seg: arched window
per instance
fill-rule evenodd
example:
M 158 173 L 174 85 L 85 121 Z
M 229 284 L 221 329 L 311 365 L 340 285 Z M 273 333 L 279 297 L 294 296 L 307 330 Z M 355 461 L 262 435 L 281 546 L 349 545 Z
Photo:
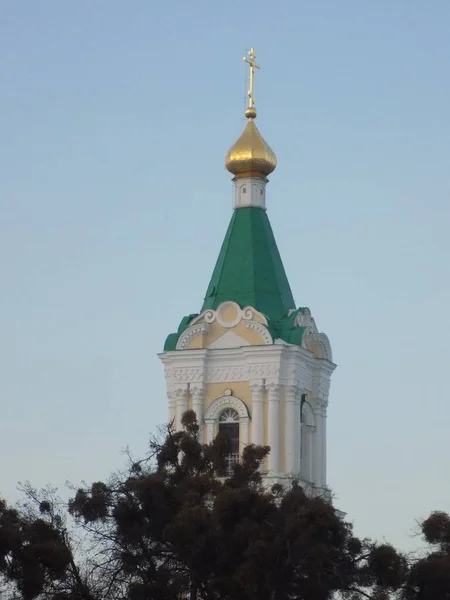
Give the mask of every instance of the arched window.
M 220 432 L 230 436 L 233 454 L 239 455 L 240 450 L 248 444 L 248 432 L 250 417 L 247 407 L 243 401 L 232 395 L 227 395 L 216 398 L 209 406 L 206 410 L 204 416 L 204 421 L 206 425 L 206 439 L 207 443 L 211 443 L 216 435 Z
M 219 419 L 219 433 L 223 433 L 225 435 L 230 439 L 231 445 L 231 455 L 239 455 L 239 416 L 237 412 L 233 409 L 227 408 L 220 414 Z

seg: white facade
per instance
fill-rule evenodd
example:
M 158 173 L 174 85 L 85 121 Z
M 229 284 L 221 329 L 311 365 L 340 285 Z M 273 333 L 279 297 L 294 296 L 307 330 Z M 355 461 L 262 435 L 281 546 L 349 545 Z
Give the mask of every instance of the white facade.
M 181 416 L 186 409 L 193 408 L 201 425 L 201 434 L 203 442 L 210 442 L 218 432 L 219 417 L 224 410 L 232 408 L 239 414 L 239 436 L 241 453 L 246 444 L 269 445 L 271 450 L 264 469 L 267 478 L 274 479 L 296 477 L 306 487 L 323 490 L 326 486 L 326 416 L 331 375 L 335 367 L 331 359 L 331 349 L 326 335 L 318 333 L 308 310 L 301 318 L 299 325 L 309 324 L 305 331 L 303 346 L 288 344 L 281 340 L 273 340 L 266 326 L 255 318 L 265 318 L 251 308 L 242 310 L 235 304 L 237 316 L 228 321 L 223 317 L 234 303 L 227 302 L 215 311 L 208 311 L 196 318 L 191 326 L 180 337 L 177 350 L 163 353 L 159 356 L 164 364 L 169 406 L 169 417 L 179 429 Z M 245 331 L 261 337 L 258 346 L 247 338 Z

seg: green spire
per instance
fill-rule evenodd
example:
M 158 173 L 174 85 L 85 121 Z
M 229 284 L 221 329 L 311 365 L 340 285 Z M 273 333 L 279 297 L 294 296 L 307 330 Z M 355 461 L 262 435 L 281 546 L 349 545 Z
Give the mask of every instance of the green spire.
M 290 309 L 295 309 L 295 304 L 270 223 L 265 210 L 257 207 L 242 207 L 234 211 L 207 291 L 202 310 L 215 309 L 224 301 L 233 300 L 242 307 L 250 305 L 275 322 L 287 316 Z

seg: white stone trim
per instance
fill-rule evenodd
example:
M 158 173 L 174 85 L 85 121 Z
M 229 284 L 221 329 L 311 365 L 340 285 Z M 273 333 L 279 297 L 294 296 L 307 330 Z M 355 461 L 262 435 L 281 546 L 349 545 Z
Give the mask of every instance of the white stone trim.
M 307 426 L 315 428 L 314 427 L 316 426 L 316 422 L 315 415 L 313 409 L 311 405 L 308 401 L 304 401 L 302 405 L 302 413 L 301 415 L 302 419 L 302 423 Z
M 247 417 L 245 418 L 241 418 L 240 421 L 240 438 L 239 436 L 240 444 L 240 453 L 241 455 L 244 449 L 248 444 L 249 432 L 249 418 Z
M 208 332 L 209 328 L 207 323 L 203 323 L 196 325 L 192 326 L 185 330 L 178 340 L 176 346 L 176 350 L 180 350 L 185 349 L 187 345 L 191 342 L 191 340 L 200 335 L 204 335 Z
M 300 421 L 296 420 L 297 415 L 296 404 L 297 406 L 298 386 L 290 386 L 285 389 L 285 438 L 284 442 L 285 462 L 285 471 L 289 474 L 294 474 L 299 472 L 299 468 L 296 461 L 297 447 L 299 443 L 299 437 Z
M 206 443 L 210 444 L 213 441 L 214 437 L 214 428 L 215 422 L 213 421 L 206 421 Z
M 266 345 L 273 344 L 273 339 L 269 332 L 265 326 L 255 321 L 249 321 L 244 324 L 249 331 L 253 331 L 257 333 L 262 337 L 264 342 Z
M 307 308 L 304 308 L 303 311 L 298 313 L 294 323 L 294 327 L 304 327 L 310 329 L 314 333 L 318 333 L 318 330 L 314 320 L 312 317 L 311 311 Z
M 273 448 L 265 467 L 269 471 L 263 476 L 270 478 L 294 476 L 305 482 L 306 473 L 301 455 L 301 446 L 307 446 L 308 460 L 307 478 L 309 487 L 320 489 L 326 486 L 326 412 L 331 376 L 336 366 L 329 359 L 331 348 L 327 347 L 328 338 L 322 334 L 314 334 L 314 325 L 308 311 L 304 311 L 302 325 L 310 332 L 305 337 L 311 347 L 307 348 L 285 343 L 261 343 L 261 345 L 210 349 L 206 348 L 164 352 L 160 356 L 164 365 L 170 412 L 174 412 L 175 390 L 190 390 L 194 410 L 194 389 L 203 388 L 210 383 L 222 383 L 221 389 L 233 388 L 233 382 L 248 382 L 252 396 L 251 412 L 252 424 L 251 429 L 249 411 L 243 402 L 236 397 L 224 395 L 214 401 L 203 416 L 203 428 L 205 441 L 212 441 L 217 432 L 217 416 L 222 408 L 240 406 L 240 450 L 248 443 L 267 444 Z M 210 324 L 201 321 L 217 322 L 217 311 L 205 311 L 180 337 L 191 335 L 189 329 Z M 251 328 L 254 321 L 258 327 L 264 327 L 253 308 L 247 307 L 241 311 L 241 322 Z M 183 392 L 175 407 L 176 418 L 186 406 Z M 280 474 L 280 443 L 285 452 L 285 471 L 292 471 Z M 303 405 L 303 427 L 301 426 L 300 399 L 303 393 L 307 394 L 309 402 Z M 279 416 L 283 414 L 285 438 L 281 440 Z M 198 398 L 197 413 L 204 412 L 204 397 L 202 407 Z M 235 321 L 236 314 L 229 310 L 230 304 L 223 303 Z M 219 319 L 227 325 L 223 312 L 219 310 Z M 294 444 L 295 453 L 291 457 L 289 448 Z M 296 399 L 292 404 L 292 395 L 297 388 Z M 265 423 L 267 417 L 266 408 L 270 415 L 269 422 Z M 295 430 L 288 429 L 295 422 Z M 280 398 L 280 385 L 284 392 Z M 223 332 L 232 332 L 229 327 Z
M 215 422 L 218 418 L 221 412 L 227 408 L 232 408 L 236 410 L 240 418 L 249 418 L 249 413 L 247 407 L 243 401 L 238 398 L 234 396 L 221 396 L 213 401 L 205 412 L 204 418 L 206 422 L 207 421 L 211 420 Z
M 302 427 L 301 410 L 302 390 L 299 389 L 296 396 L 295 411 L 295 421 L 298 427 L 298 431 L 295 450 L 295 467 L 297 473 L 301 473 L 301 458 L 302 436 Z
M 248 408 L 242 400 L 234 396 L 220 396 L 213 401 L 205 412 L 204 420 L 206 424 L 206 430 L 207 443 L 211 443 L 218 432 L 219 418 L 221 413 L 228 408 L 234 409 L 239 414 L 239 438 L 240 454 L 248 444 L 249 432 L 249 424 L 250 418 Z
M 233 301 L 226 301 L 219 305 L 216 310 L 208 309 L 196 317 L 191 322 L 191 326 L 192 326 L 204 321 L 205 323 L 210 324 L 216 321 L 220 325 L 225 328 L 232 328 L 239 324 L 242 320 L 247 321 L 254 320 L 256 316 L 262 321 L 264 325 L 268 324 L 266 317 L 254 308 L 250 306 L 244 307 L 242 310 L 237 303 Z M 225 319 L 224 314 L 228 308 L 232 308 L 236 312 L 236 316 L 233 320 L 229 321 Z
M 305 333 L 302 343 L 304 343 L 306 348 L 310 349 L 315 354 L 316 358 L 322 358 L 328 361 L 332 362 L 332 351 L 330 342 L 327 336 L 323 333 Z M 311 347 L 315 345 L 319 346 L 320 351 L 318 356 Z
M 249 346 L 234 349 L 198 350 L 190 350 L 182 353 L 175 351 L 165 353 L 160 356 L 165 365 L 167 385 L 174 385 L 184 382 L 193 383 L 199 381 L 206 383 L 242 381 L 248 381 L 262 379 L 276 379 L 283 385 L 298 385 L 303 389 L 313 391 L 314 379 L 320 375 L 317 369 L 317 360 L 309 350 L 293 345 L 274 345 Z M 321 379 L 328 379 L 336 366 L 331 363 L 322 360 L 320 364 Z
M 310 403 L 306 401 L 302 403 L 301 410 L 302 425 L 301 440 L 301 478 L 314 484 L 316 482 L 315 477 L 316 473 L 315 452 L 316 430 L 316 421 L 314 413 Z
M 188 410 L 188 402 L 189 392 L 188 385 L 177 388 L 174 392 L 176 400 L 176 431 L 182 431 L 182 426 L 181 422 L 183 414 Z
M 252 396 L 252 443 L 256 445 L 264 445 L 264 385 L 262 383 L 253 383 L 250 385 L 250 389 Z
M 177 398 L 174 390 L 168 390 L 167 396 L 168 398 L 168 415 L 169 423 L 174 423 L 172 424 L 176 425 L 176 414 Z
M 192 408 L 196 415 L 197 422 L 199 426 L 199 433 L 198 438 L 200 442 L 203 442 L 203 417 L 204 395 L 204 386 L 200 384 L 198 385 L 192 386 L 190 390 L 192 398 Z
M 327 399 L 323 398 L 313 398 L 312 408 L 315 416 L 316 428 L 316 433 L 314 441 L 314 481 L 316 485 L 322 486 L 326 485 L 326 417 Z
M 267 385 L 268 395 L 268 444 L 270 447 L 270 453 L 268 459 L 269 472 L 275 473 L 279 473 L 280 469 L 280 395 L 280 385 L 277 383 L 271 383 Z

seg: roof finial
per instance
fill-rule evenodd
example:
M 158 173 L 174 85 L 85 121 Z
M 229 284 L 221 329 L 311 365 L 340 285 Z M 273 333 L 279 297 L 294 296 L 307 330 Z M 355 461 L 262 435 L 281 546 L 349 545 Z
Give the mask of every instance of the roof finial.
M 248 104 L 245 114 L 248 120 L 243 132 L 239 138 L 228 152 L 225 161 L 225 165 L 228 171 L 234 175 L 235 179 L 247 177 L 265 178 L 276 169 L 277 160 L 273 151 L 263 138 L 258 130 L 254 121 L 257 114 L 254 104 L 253 88 L 254 82 L 254 69 L 259 67 L 255 61 L 256 57 L 254 49 L 252 47 L 244 59 L 250 66 L 250 74 L 248 94 Z
M 255 62 L 256 56 L 254 49 L 255 48 L 251 48 L 247 56 L 243 57 L 243 60 L 249 64 L 250 73 L 249 78 L 248 101 L 248 106 L 245 112 L 245 116 L 249 119 L 255 119 L 257 114 L 254 105 L 254 98 L 253 94 L 254 80 L 254 68 L 260 69 L 259 65 Z

